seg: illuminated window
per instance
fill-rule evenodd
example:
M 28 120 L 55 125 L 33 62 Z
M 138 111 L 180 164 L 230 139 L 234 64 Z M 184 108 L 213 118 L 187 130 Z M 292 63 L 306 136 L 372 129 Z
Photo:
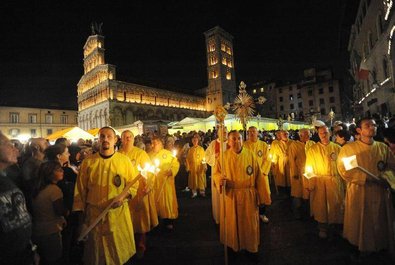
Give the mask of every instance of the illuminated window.
M 9 130 L 9 135 L 10 133 L 11 137 L 17 137 L 19 134 L 20 130 L 15 128 L 13 128 Z
M 210 57 L 210 65 L 214 65 L 217 64 L 218 60 L 217 58 L 213 56 L 214 57 Z
M 226 47 L 226 52 L 230 55 L 232 55 L 230 47 Z
M 231 80 L 231 74 L 229 71 L 226 75 L 226 79 L 229 80 Z
M 10 123 L 19 123 L 19 113 L 10 113 Z
M 61 115 L 60 118 L 61 124 L 67 124 L 68 120 L 68 116 L 66 115 Z
M 253 94 L 256 94 L 256 89 L 253 89 Z
M 98 47 L 101 48 L 102 46 L 101 42 L 98 42 Z
M 262 86 L 260 89 L 260 92 L 264 92 L 264 88 Z
M 211 71 L 210 74 L 210 78 L 214 79 L 218 77 L 218 73 L 215 71 Z
M 37 123 L 37 114 L 30 114 L 29 113 L 28 118 L 29 123 Z
M 45 117 L 45 123 L 50 124 L 54 123 L 53 122 L 53 115 L 51 114 L 46 114 Z
M 229 60 L 227 64 L 228 67 L 231 68 L 233 67 L 233 65 L 231 60 Z
M 221 43 L 221 51 L 227 52 L 226 51 L 226 47 L 224 43 Z
M 222 63 L 223 65 L 227 65 L 227 61 L 226 58 L 222 58 Z
M 111 80 L 113 79 L 113 75 L 110 71 L 108 78 Z
M 208 48 L 209 52 L 214 52 L 215 50 L 215 44 L 211 42 L 210 44 L 209 42 L 209 47 Z

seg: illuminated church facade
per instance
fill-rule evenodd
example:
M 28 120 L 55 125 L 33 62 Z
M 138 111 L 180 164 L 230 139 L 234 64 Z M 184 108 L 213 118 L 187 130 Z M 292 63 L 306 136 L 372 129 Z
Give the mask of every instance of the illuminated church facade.
M 78 83 L 78 126 L 86 130 L 106 126 L 118 127 L 128 125 L 138 121 L 160 120 L 165 121 L 177 121 L 187 117 L 207 118 L 217 105 L 233 101 L 236 94 L 236 88 L 233 53 L 233 36 L 217 26 L 204 33 L 206 41 L 208 86 L 204 89 L 206 95 L 198 96 L 192 93 L 182 93 L 144 85 L 117 80 L 116 66 L 105 62 L 105 39 L 100 30 L 92 30 L 92 34 L 87 40 L 83 48 L 84 66 L 84 73 Z

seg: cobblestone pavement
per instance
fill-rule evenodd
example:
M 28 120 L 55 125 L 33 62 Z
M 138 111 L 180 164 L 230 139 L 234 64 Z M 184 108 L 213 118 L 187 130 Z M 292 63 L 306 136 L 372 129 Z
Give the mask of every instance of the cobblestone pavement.
M 291 211 L 291 201 L 287 196 L 274 194 L 272 204 L 266 213 L 271 221 L 267 224 L 261 223 L 261 243 L 259 253 L 260 260 L 258 264 L 278 265 L 293 264 L 310 265 L 308 264 L 328 265 L 359 264 L 393 264 L 386 253 L 381 253 L 367 257 L 358 261 L 352 258 L 353 248 L 340 236 L 335 236 L 324 240 L 319 238 L 316 224 L 310 217 L 300 221 L 294 217 Z M 197 265 L 204 264 L 211 265 L 224 264 L 224 248 L 219 242 L 218 226 L 213 223 L 211 212 L 211 196 L 208 191 L 207 197 L 190 198 L 191 194 L 182 192 L 178 186 L 179 217 L 175 223 L 174 231 L 169 232 L 161 225 L 147 235 L 147 250 L 143 259 L 138 260 L 134 257 L 130 264 L 190 264 Z M 229 257 L 229 264 L 255 264 L 245 254 L 240 253 Z

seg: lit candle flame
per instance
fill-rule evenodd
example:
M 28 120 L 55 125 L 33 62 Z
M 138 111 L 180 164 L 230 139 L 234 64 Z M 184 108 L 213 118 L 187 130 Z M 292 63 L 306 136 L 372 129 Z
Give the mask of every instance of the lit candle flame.
M 358 165 L 356 158 L 356 155 L 352 155 L 354 156 L 346 157 L 342 158 L 343 163 L 346 171 L 350 170 L 359 166 Z
M 160 170 L 156 164 L 155 162 L 155 165 L 150 164 L 151 163 L 147 163 L 149 162 L 145 163 L 144 168 L 140 168 L 142 167 L 139 165 L 137 167 L 138 170 L 143 177 L 147 179 L 148 175 L 147 173 L 149 172 L 153 174 L 157 174 Z M 159 166 L 159 163 L 158 164 Z
M 313 171 L 313 167 L 309 165 L 308 164 L 305 168 L 305 171 L 304 176 L 308 179 L 309 179 L 316 176 Z

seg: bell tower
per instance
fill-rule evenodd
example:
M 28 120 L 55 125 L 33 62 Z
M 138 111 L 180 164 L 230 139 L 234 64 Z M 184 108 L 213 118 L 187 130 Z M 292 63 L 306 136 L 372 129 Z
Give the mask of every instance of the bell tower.
M 110 111 L 109 103 L 113 98 L 114 90 L 116 87 L 116 69 L 114 65 L 108 64 L 105 63 L 105 59 L 104 36 L 102 35 L 101 26 L 103 24 L 92 23 L 92 33 L 87 39 L 83 48 L 83 63 L 84 73 L 77 84 L 78 104 L 78 109 L 79 113 L 78 122 L 79 126 L 84 129 L 88 129 L 110 125 L 109 117 Z
M 228 102 L 232 102 L 236 96 L 236 86 L 234 66 L 233 45 L 233 36 L 218 26 L 217 26 L 204 33 L 205 37 L 207 58 L 207 63 L 208 85 L 206 96 L 206 103 L 207 111 L 213 111 L 217 105 L 224 105 Z

